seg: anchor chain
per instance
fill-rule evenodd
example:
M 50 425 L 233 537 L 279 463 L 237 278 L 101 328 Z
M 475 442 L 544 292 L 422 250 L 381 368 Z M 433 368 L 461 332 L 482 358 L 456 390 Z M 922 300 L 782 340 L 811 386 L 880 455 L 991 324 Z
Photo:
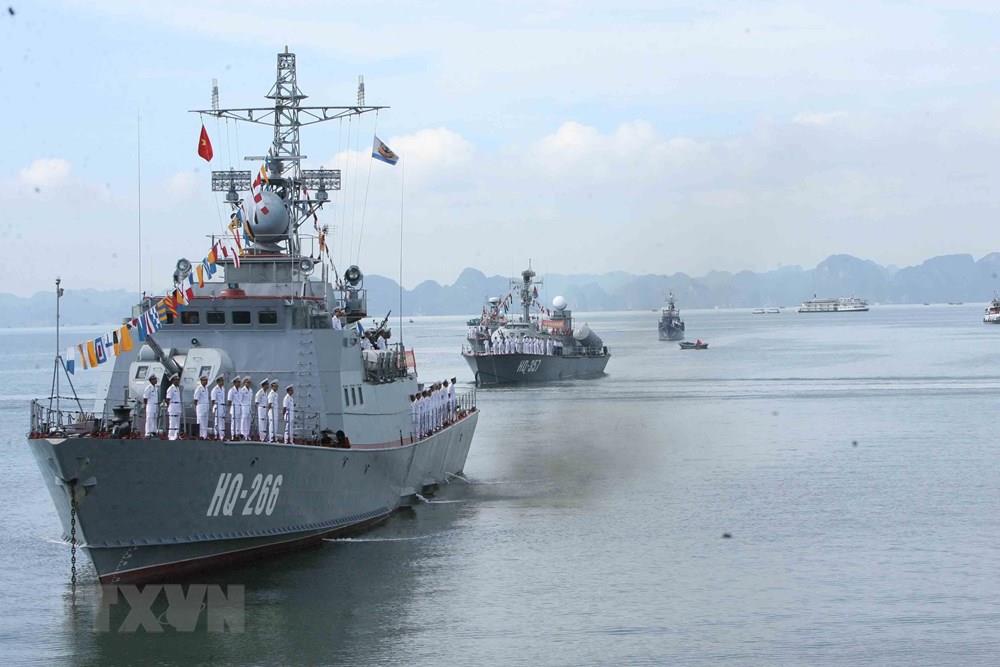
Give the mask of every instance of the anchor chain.
M 71 551 L 71 586 L 75 589 L 77 577 L 76 563 L 77 559 L 77 541 L 76 534 L 77 512 L 77 501 L 75 492 L 75 488 L 71 488 L 71 529 L 70 533 Z

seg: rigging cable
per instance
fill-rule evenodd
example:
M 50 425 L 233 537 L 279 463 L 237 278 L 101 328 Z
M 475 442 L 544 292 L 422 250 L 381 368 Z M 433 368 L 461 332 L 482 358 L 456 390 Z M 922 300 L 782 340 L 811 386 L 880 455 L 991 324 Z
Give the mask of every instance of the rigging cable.
M 348 260 L 350 260 L 350 255 L 353 251 L 354 247 L 355 233 L 357 229 L 357 197 L 359 188 L 357 187 L 359 180 L 355 178 L 355 186 L 352 191 L 351 196 L 352 201 L 351 212 L 351 223 L 350 244 L 348 250 Z M 359 120 L 358 127 L 355 133 L 355 149 L 353 152 L 353 160 L 354 164 L 353 171 L 355 172 L 359 169 L 360 151 L 360 140 L 363 118 L 359 113 L 358 120 Z
M 339 249 L 339 256 L 341 265 L 345 264 L 343 261 L 349 257 L 349 252 L 345 253 L 346 231 L 347 221 L 346 208 L 347 196 L 342 194 L 341 211 L 341 241 Z M 342 175 L 342 193 L 347 183 L 350 173 L 351 144 L 350 140 L 353 120 L 353 116 L 348 116 L 348 122 L 345 158 L 345 169 Z
M 363 202 L 360 227 L 355 263 L 359 263 L 363 236 L 365 225 L 367 204 L 374 157 L 368 156 L 368 163 L 369 166 Z M 374 138 L 377 134 L 378 112 L 376 108 L 373 129 L 373 143 Z

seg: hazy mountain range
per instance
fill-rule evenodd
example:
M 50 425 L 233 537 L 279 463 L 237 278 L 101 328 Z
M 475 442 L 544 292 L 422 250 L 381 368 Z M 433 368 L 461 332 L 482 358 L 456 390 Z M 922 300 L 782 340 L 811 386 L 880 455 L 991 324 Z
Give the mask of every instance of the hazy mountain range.
M 859 296 L 876 303 L 913 303 L 958 301 L 987 302 L 1000 287 L 1000 253 L 992 253 L 978 260 L 967 254 L 936 256 L 916 266 L 897 268 L 846 255 L 832 255 L 812 269 L 791 266 L 765 272 L 713 272 L 696 278 L 680 272 L 669 275 L 638 275 L 622 272 L 599 274 L 541 274 L 545 284 L 541 296 L 548 302 L 556 295 L 563 295 L 576 311 L 648 309 L 660 307 L 666 293 L 672 290 L 681 308 L 783 306 L 795 305 L 812 296 Z M 509 288 L 510 277 L 488 276 L 473 268 L 465 268 L 451 286 L 428 280 L 403 293 L 404 315 L 478 314 L 486 297 L 505 294 Z M 129 313 L 136 293 L 123 290 L 68 290 L 62 302 L 62 322 L 68 326 L 113 323 Z M 0 319 L 4 327 L 47 326 L 53 323 L 54 295 L 49 291 L 29 297 L 0 294 Z M 370 275 L 364 280 L 369 294 L 369 312 L 374 316 L 399 307 L 398 282 L 382 276 Z

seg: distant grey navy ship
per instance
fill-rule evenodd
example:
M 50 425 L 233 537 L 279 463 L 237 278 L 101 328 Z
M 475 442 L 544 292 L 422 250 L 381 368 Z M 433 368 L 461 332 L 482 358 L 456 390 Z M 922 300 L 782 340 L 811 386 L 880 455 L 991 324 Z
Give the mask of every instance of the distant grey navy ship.
M 674 297 L 672 292 L 668 295 L 667 302 L 661 310 L 661 314 L 658 326 L 659 340 L 664 341 L 679 341 L 684 339 L 685 335 L 685 325 L 680 316 L 679 311 L 676 306 Z
M 94 407 L 58 398 L 34 401 L 28 442 L 68 538 L 87 551 L 102 583 L 161 580 L 208 567 L 320 542 L 322 537 L 362 528 L 384 520 L 411 497 L 462 472 L 478 420 L 471 393 L 434 404 L 438 420 L 418 428 L 411 398 L 421 390 L 410 351 L 383 336 L 369 337 L 357 325 L 368 313 L 362 272 L 353 265 L 341 279 L 299 229 L 341 184 L 339 170 L 301 168 L 300 127 L 372 111 L 372 106 L 305 106 L 297 84 L 295 55 L 286 50 L 277 56 L 277 80 L 269 94 L 274 107 L 206 110 L 199 113 L 273 127 L 273 143 L 264 159 L 266 176 L 244 225 L 253 240 L 241 257 L 219 258 L 223 279 L 205 282 L 178 315 L 170 312 L 143 343 L 109 361 Z M 226 386 L 236 376 L 253 378 L 254 386 L 266 378 L 283 389 L 294 386 L 293 444 L 280 444 L 259 432 L 218 434 L 221 440 L 199 438 L 192 400 L 203 377 L 211 388 L 222 377 Z M 143 398 L 153 375 L 179 378 L 182 437 L 163 439 L 163 414 L 153 437 L 142 438 Z M 239 191 L 250 191 L 250 171 L 213 171 L 213 189 L 227 193 L 226 200 L 236 211 Z M 185 283 L 192 263 L 180 260 L 174 282 Z M 132 314 L 147 312 L 156 299 L 146 298 Z M 167 382 L 149 394 L 158 405 Z
M 530 267 L 521 273 L 521 282 L 512 281 L 512 289 L 518 293 L 521 309 L 519 316 L 508 317 L 507 313 L 513 299 L 513 292 L 504 298 L 492 297 L 485 306 L 481 317 L 469 320 L 468 343 L 462 353 L 474 374 L 477 385 L 488 386 L 543 382 L 577 378 L 591 378 L 603 375 L 611 354 L 600 337 L 585 324 L 575 328 L 572 313 L 562 296 L 554 297 L 551 310 L 539 305 L 537 286 L 542 283 L 534 281 L 536 274 Z M 530 313 L 532 306 L 538 308 L 544 317 Z

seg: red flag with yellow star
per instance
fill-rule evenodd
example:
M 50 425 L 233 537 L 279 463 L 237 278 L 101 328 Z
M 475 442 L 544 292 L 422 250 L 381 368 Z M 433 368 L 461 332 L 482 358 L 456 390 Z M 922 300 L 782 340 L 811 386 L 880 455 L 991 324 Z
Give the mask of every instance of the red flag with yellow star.
M 213 149 L 205 127 L 202 123 L 198 148 L 198 155 L 207 161 L 211 161 L 214 155 Z

